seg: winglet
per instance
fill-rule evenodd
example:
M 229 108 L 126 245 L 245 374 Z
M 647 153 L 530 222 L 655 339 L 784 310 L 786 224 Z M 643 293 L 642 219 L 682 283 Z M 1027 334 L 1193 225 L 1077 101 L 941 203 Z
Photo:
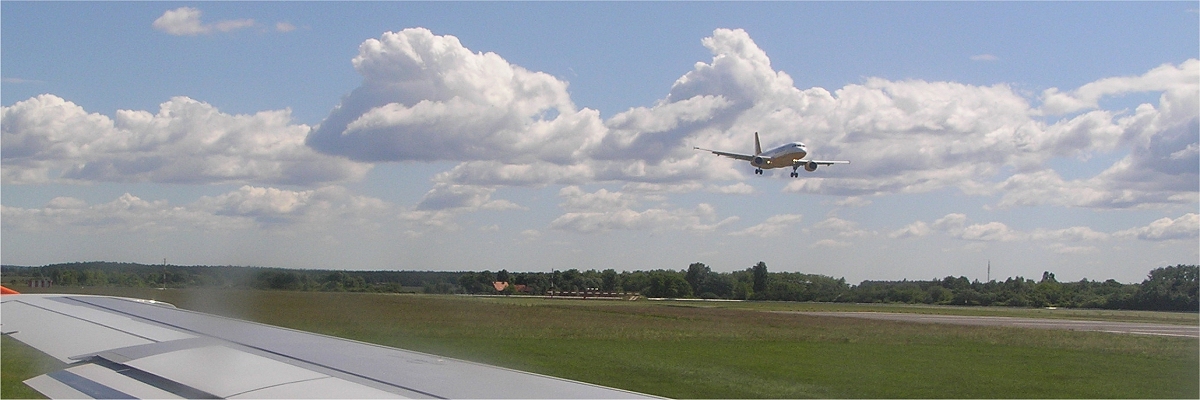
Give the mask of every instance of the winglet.
M 756 156 L 762 153 L 758 132 L 755 132 L 755 154 Z
M 19 294 L 21 293 L 3 286 L 0 286 L 0 295 Z

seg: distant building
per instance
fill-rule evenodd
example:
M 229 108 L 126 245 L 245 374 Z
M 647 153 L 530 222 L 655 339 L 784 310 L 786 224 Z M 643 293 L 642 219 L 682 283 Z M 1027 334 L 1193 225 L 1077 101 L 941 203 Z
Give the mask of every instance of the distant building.
M 44 288 L 50 288 L 52 285 L 52 281 L 47 278 L 34 278 L 29 281 L 29 287 Z
M 502 292 L 509 287 L 509 283 L 507 282 L 503 282 L 497 281 L 492 284 L 497 292 Z

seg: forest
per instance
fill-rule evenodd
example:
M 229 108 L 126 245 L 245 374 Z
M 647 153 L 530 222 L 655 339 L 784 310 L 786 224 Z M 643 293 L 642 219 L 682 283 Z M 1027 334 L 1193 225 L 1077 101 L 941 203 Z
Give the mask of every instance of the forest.
M 736 272 L 714 272 L 704 263 L 694 263 L 681 270 L 660 269 L 644 271 L 588 270 L 568 269 L 549 272 L 469 271 L 451 272 L 427 271 L 308 270 L 234 266 L 188 266 L 103 262 L 82 262 L 39 266 L 0 266 L 0 281 L 17 290 L 35 280 L 70 286 L 188 287 L 247 288 L 271 290 L 376 292 L 416 292 L 446 294 L 546 295 L 553 292 L 634 293 L 653 298 L 687 298 L 814 302 L 882 303 L 1154 310 L 1199 312 L 1200 265 L 1165 266 L 1151 270 L 1141 283 L 1124 284 L 1113 280 L 1060 282 L 1047 270 L 1037 281 L 1020 276 L 986 282 L 951 276 L 932 280 L 865 281 L 853 286 L 841 278 L 795 272 L 770 272 L 764 262 Z M 493 282 L 511 283 L 499 292 Z

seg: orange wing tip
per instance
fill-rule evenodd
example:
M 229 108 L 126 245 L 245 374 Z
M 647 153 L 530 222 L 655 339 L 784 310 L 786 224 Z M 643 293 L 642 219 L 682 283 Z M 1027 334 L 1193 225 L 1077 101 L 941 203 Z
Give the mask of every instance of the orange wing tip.
M 3 286 L 0 286 L 0 295 L 19 294 L 21 293 Z

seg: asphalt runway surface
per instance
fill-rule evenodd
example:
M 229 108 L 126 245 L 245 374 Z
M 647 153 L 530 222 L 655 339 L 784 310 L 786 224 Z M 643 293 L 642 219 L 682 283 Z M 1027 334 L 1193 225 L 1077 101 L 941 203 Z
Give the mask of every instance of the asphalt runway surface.
M 1200 326 L 1123 322 L 1011 317 L 939 315 L 903 313 L 863 312 L 796 312 L 800 314 L 818 316 L 856 318 L 918 323 L 931 323 L 988 326 L 1003 326 L 1042 329 L 1059 329 L 1083 331 L 1094 331 L 1115 333 L 1193 338 L 1200 338 Z

